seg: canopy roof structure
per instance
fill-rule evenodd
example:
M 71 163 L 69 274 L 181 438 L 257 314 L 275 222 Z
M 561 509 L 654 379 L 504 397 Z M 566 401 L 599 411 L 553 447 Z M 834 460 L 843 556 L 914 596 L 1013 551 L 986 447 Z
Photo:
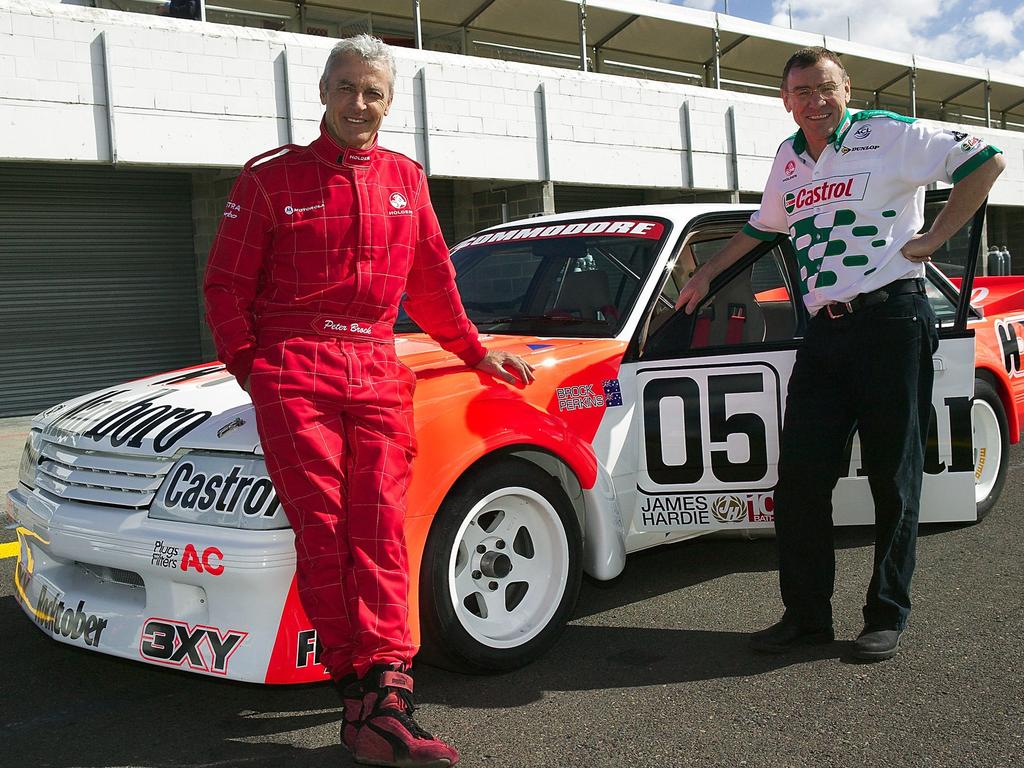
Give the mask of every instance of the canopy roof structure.
M 396 44 L 607 73 L 680 82 L 767 95 L 778 94 L 780 71 L 795 48 L 823 45 L 840 55 L 851 77 L 854 107 L 890 108 L 911 115 L 1024 131 L 1024 77 L 861 44 L 836 37 L 819 35 L 753 22 L 732 16 L 646 0 L 364 0 L 322 0 L 287 2 L 280 0 L 214 0 L 203 9 L 207 20 L 241 23 L 240 17 L 263 20 L 279 19 L 283 29 L 339 36 L 367 30 Z

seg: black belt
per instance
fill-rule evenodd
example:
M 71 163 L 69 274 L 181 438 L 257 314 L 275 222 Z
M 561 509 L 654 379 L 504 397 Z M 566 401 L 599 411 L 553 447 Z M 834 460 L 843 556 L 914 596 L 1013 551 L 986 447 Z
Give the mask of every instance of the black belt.
M 875 290 L 857 295 L 848 302 L 833 302 L 826 305 L 822 308 L 827 318 L 837 319 L 883 303 L 894 296 L 925 293 L 925 278 L 908 278 L 894 281 Z

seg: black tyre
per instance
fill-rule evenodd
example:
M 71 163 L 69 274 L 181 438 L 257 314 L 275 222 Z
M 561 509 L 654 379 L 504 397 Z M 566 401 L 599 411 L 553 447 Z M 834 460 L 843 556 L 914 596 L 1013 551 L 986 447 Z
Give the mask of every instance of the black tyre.
M 510 457 L 474 469 L 453 489 L 437 514 L 424 553 L 420 582 L 422 655 L 426 661 L 455 671 L 478 673 L 516 669 L 538 658 L 557 640 L 573 610 L 580 590 L 582 538 L 576 513 L 556 479 L 528 461 Z
M 975 396 L 972 402 L 972 423 L 974 447 L 975 483 L 977 510 L 977 517 L 980 521 L 995 505 L 998 500 L 1005 482 L 1008 463 L 1008 424 L 1003 404 L 992 384 L 981 378 L 975 378 Z

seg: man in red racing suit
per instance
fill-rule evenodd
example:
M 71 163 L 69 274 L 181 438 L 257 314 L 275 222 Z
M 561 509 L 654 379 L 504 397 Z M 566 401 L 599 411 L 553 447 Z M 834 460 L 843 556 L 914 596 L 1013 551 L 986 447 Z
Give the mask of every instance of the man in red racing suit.
M 377 130 L 391 103 L 395 61 L 382 41 L 364 35 L 340 42 L 330 54 L 319 89 L 326 111 L 319 138 L 307 147 L 288 145 L 247 162 L 232 191 L 208 263 L 205 284 L 207 316 L 221 360 L 252 397 L 267 467 L 295 535 L 298 594 L 323 646 L 322 659 L 346 703 L 341 738 L 357 759 L 379 765 L 453 765 L 459 757 L 453 748 L 419 728 L 412 719 L 411 641 L 408 611 L 408 562 L 403 529 L 405 502 L 415 444 L 411 409 L 415 377 L 396 357 L 391 329 L 404 291 L 406 312 L 441 345 L 469 365 L 509 381 L 532 381 L 531 368 L 517 356 L 483 349 L 462 307 L 446 246 L 430 203 L 425 173 L 415 161 L 376 146 Z

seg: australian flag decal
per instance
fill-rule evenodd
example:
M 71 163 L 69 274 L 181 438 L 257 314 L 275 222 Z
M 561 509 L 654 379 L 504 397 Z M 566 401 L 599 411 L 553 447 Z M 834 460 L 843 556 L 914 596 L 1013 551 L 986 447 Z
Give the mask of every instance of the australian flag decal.
M 619 381 L 616 379 L 602 381 L 602 386 L 604 391 L 606 407 L 621 406 L 623 403 Z

